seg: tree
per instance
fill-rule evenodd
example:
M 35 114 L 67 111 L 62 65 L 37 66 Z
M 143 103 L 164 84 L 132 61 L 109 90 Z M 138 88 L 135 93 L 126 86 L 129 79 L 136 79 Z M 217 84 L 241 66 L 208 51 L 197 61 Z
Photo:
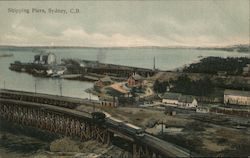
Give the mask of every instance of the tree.
M 156 80 L 153 86 L 155 92 L 159 93 L 163 93 L 166 92 L 167 86 L 169 85 L 167 81 L 161 82 L 157 80 Z
M 214 89 L 214 86 L 209 78 L 207 77 L 203 79 L 195 81 L 193 81 L 186 75 L 185 75 L 178 77 L 177 80 L 172 80 L 170 81 L 173 86 L 174 86 L 171 90 L 171 91 L 181 93 L 192 95 L 201 96 L 206 96 L 212 93 Z
M 218 57 L 208 57 L 203 59 L 198 63 L 194 63 L 187 67 L 185 67 L 183 71 L 185 72 L 200 73 L 217 74 L 218 71 L 224 71 L 228 73 L 226 74 L 233 75 L 241 75 L 243 71 L 243 67 L 250 63 L 250 58 L 244 57 L 230 57 L 226 58 Z
M 158 80 L 157 79 L 154 83 L 153 88 L 156 93 L 160 92 L 159 91 L 160 84 Z

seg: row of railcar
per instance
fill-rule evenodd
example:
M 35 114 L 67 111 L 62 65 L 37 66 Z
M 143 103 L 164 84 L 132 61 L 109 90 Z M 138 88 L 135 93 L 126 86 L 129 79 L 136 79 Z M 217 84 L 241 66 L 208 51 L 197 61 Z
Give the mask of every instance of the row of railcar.
M 140 127 L 134 125 L 112 117 L 111 116 L 107 117 L 106 116 L 105 121 L 106 125 L 123 133 L 129 134 L 129 135 L 133 137 L 135 136 L 139 139 L 142 140 L 146 140 L 141 142 L 143 142 L 148 143 L 152 145 L 163 152 L 165 154 L 163 155 L 168 155 L 172 157 L 190 157 L 190 156 L 189 152 L 180 147 L 174 145 L 170 143 L 164 141 L 149 134 L 145 132 L 145 130 Z
M 130 135 L 135 136 L 133 135 L 139 136 L 143 136 L 144 134 L 144 129 L 142 129 L 142 128 L 123 121 L 112 117 L 106 117 L 105 120 L 106 125 L 110 127 L 124 132 Z

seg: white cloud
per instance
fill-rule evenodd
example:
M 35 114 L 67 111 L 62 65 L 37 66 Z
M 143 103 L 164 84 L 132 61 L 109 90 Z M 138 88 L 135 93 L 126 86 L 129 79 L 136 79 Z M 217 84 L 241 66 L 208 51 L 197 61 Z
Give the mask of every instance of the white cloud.
M 41 43 L 43 43 L 42 45 L 49 45 L 52 43 L 55 45 L 60 45 L 60 46 L 64 45 L 77 46 L 97 46 L 97 47 L 101 46 L 105 47 L 106 46 L 113 46 L 117 47 L 122 46 L 141 46 L 154 45 L 158 45 L 157 43 L 152 40 L 147 39 L 139 36 L 133 35 L 135 36 L 127 36 L 117 33 L 110 35 L 110 36 L 99 33 L 87 33 L 84 29 L 80 28 L 68 28 L 62 32 L 62 35 L 58 37 L 50 36 L 43 34 L 34 28 L 30 28 L 21 26 L 17 26 L 19 27 L 15 27 L 14 32 L 10 34 L 3 35 L 1 40 L 0 41 L 2 43 L 1 41 L 5 41 L 6 45 L 7 43 L 11 43 L 25 45 L 41 45 Z
M 223 41 L 213 36 L 206 35 L 186 36 L 182 36 L 178 34 L 171 34 L 168 38 L 161 36 L 150 36 L 145 37 L 136 35 L 124 35 L 119 33 L 115 33 L 111 35 L 107 35 L 100 33 L 90 33 L 86 32 L 83 28 L 77 27 L 79 28 L 68 28 L 62 31 L 61 36 L 51 36 L 40 32 L 34 28 L 25 27 L 20 25 L 18 26 L 13 26 L 13 32 L 8 34 L 4 34 L 0 39 L 0 44 L 6 44 L 11 43 L 15 45 L 52 45 L 50 44 L 61 46 L 81 46 L 104 47 L 135 46 L 198 46 L 196 45 L 203 46 L 217 46 L 219 42 L 221 46 L 222 45 L 227 45 L 234 44 L 247 43 L 248 39 L 243 39 L 239 37 L 229 37 Z
M 63 38 L 70 39 L 70 40 L 82 42 L 83 45 L 96 46 L 136 46 L 153 45 L 158 44 L 148 39 L 138 36 L 135 35 L 131 36 L 126 36 L 122 34 L 118 33 L 117 33 L 110 35 L 106 35 L 99 33 L 87 33 L 84 29 L 80 28 L 75 29 L 69 28 L 64 31 L 63 32 L 63 36 L 60 38 Z
M 129 1 L 113 2 L 115 1 L 95 2 L 66 2 L 62 3 L 54 2 L 8 2 L 6 1 L 0 2 L 0 44 L 13 45 L 51 45 L 52 42 L 55 45 L 92 46 L 139 46 L 143 45 L 170 46 L 207 46 L 236 44 L 249 42 L 249 0 L 245 0 L 237 1 L 233 0 L 223 1 L 201 1 L 191 0 L 187 2 L 183 1 L 148 1 L 144 2 L 140 1 L 133 2 Z M 67 9 L 74 8 L 80 8 L 80 13 L 76 15 L 67 14 L 69 15 L 18 14 L 19 15 L 7 13 L 7 8 L 11 7 L 16 8 L 25 8 L 29 7 L 44 8 L 55 7 Z

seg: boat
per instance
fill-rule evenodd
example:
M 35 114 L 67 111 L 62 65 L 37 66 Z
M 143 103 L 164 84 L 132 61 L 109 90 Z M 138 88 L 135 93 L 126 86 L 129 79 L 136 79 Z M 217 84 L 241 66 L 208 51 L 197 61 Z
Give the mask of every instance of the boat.
M 12 54 L 2 54 L 1 53 L 0 58 L 3 57 L 12 57 L 14 55 Z

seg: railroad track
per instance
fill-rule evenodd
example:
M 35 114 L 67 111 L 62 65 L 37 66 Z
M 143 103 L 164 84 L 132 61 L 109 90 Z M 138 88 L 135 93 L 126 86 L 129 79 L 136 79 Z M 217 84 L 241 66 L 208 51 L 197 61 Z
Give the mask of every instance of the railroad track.
M 14 90 L 0 89 L 0 97 L 5 99 L 9 99 L 23 101 L 31 102 L 36 103 L 48 104 L 56 106 L 65 107 L 65 108 L 74 109 L 78 106 L 83 104 L 86 105 L 90 105 L 99 104 L 99 102 L 97 101 L 85 99 L 75 98 L 63 96 L 54 95 L 50 95 L 46 94 L 29 92 L 18 91 Z
M 67 115 L 71 117 L 72 116 L 76 118 L 92 121 L 92 117 L 90 113 L 74 110 L 74 108 L 82 104 L 91 104 L 88 100 L 72 98 L 70 97 L 63 97 L 54 95 L 50 95 L 38 93 L 25 92 L 1 89 L 0 90 L 0 105 L 16 105 L 25 107 L 27 106 L 31 108 L 39 109 L 43 111 L 50 111 L 56 114 L 61 114 L 62 116 Z M 100 125 L 104 128 L 111 129 L 116 132 L 119 132 L 130 137 L 132 137 L 141 144 L 146 145 L 153 149 L 157 151 L 162 155 L 167 155 L 173 157 L 190 157 L 190 154 L 185 150 L 175 145 L 162 140 L 147 133 L 139 137 L 135 134 L 133 135 L 126 130 L 125 128 L 121 129 L 121 125 L 114 124 L 111 126 L 108 125 L 112 122 L 107 121 Z M 13 106 L 9 106 L 10 109 Z M 3 115 L 7 115 L 4 112 Z M 22 116 L 17 117 L 23 117 Z

